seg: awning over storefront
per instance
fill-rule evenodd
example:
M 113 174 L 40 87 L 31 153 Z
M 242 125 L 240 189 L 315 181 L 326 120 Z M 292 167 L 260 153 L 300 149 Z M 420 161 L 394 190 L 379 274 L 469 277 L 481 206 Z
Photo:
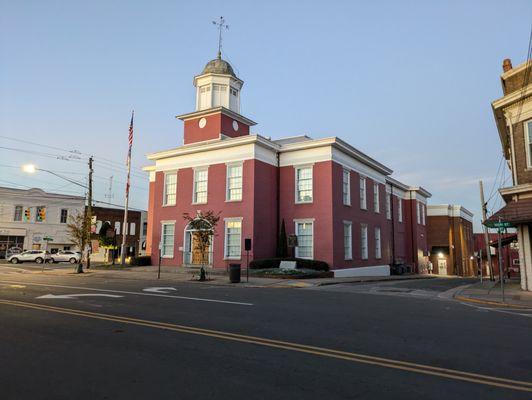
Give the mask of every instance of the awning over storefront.
M 513 234 L 509 235 L 504 235 L 501 239 L 501 247 L 504 247 L 514 242 L 517 242 L 517 234 Z M 490 246 L 497 248 L 498 246 L 498 239 L 497 239 L 490 241 Z
M 487 220 L 485 224 L 489 226 L 496 223 L 500 220 L 500 221 L 509 223 L 515 226 L 516 225 L 527 223 L 532 223 L 532 198 L 528 199 L 523 199 L 516 201 L 510 201 L 502 208 L 494 214 Z

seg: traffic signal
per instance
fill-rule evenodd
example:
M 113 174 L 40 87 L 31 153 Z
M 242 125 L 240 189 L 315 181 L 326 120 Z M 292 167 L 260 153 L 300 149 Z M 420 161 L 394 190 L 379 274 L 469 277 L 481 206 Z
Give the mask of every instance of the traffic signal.
M 31 217 L 31 212 L 30 207 L 29 209 L 28 207 L 24 209 L 24 220 L 25 222 L 29 222 Z
M 36 221 L 41 222 L 45 222 L 46 218 L 46 207 L 44 206 L 40 206 L 42 207 L 37 207 L 36 220 Z

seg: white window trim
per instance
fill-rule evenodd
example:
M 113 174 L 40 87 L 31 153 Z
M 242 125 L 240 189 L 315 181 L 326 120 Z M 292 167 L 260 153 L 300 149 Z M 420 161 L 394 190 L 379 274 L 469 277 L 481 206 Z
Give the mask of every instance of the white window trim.
M 349 261 L 349 260 L 353 260 L 353 238 L 352 225 L 352 221 L 343 221 L 343 226 L 344 232 L 343 230 L 344 248 L 344 260 Z M 350 249 L 349 247 L 350 256 L 346 256 L 345 239 L 345 227 L 349 225 L 350 241 Z
M 243 225 L 243 217 L 232 217 L 228 218 L 224 218 L 224 260 L 241 260 L 242 258 L 242 247 Z M 227 253 L 227 222 L 233 222 L 238 220 L 241 224 L 240 230 L 240 256 L 228 256 Z
M 380 190 L 378 182 L 373 181 L 373 194 L 374 212 L 376 213 L 380 213 Z
M 532 169 L 532 154 L 530 154 L 530 150 L 529 131 L 529 125 L 532 125 L 532 120 L 526 120 L 528 121 L 524 121 L 524 139 L 526 155 L 527 167 L 528 168 Z M 516 155 L 512 155 L 513 158 Z
M 167 225 L 173 225 L 174 227 L 174 240 L 172 250 L 172 255 L 163 255 L 162 252 L 163 249 L 161 248 L 161 254 L 161 258 L 167 258 L 171 259 L 174 258 L 175 254 L 175 220 L 169 220 L 167 221 L 161 221 L 161 227 L 160 242 L 157 246 L 161 245 L 161 247 L 163 246 L 163 238 L 164 226 Z
M 311 257 L 300 257 L 298 253 L 299 253 L 299 251 L 298 247 L 295 247 L 295 257 L 297 258 L 310 259 L 314 259 L 314 242 L 315 234 L 314 236 L 315 219 L 313 218 L 309 218 L 305 219 L 295 219 L 293 220 L 294 224 L 294 231 L 297 237 L 298 235 L 298 223 L 311 223 L 312 225 L 312 246 Z
M 359 191 L 360 205 L 360 209 L 365 210 L 367 210 L 367 178 L 364 176 L 360 176 L 359 179 Z M 364 195 L 362 199 L 362 195 L 361 197 L 362 190 L 362 182 L 364 182 L 364 192 L 363 190 Z M 361 201 L 364 200 L 363 202 Z
M 314 185 L 313 168 L 313 164 L 304 164 L 302 165 L 294 165 L 294 186 L 295 204 L 312 204 L 314 199 L 314 195 L 313 191 Z M 308 201 L 298 201 L 298 180 L 297 173 L 299 169 L 304 169 L 306 168 L 310 168 L 311 170 L 312 182 L 312 195 L 311 193 L 312 200 Z
M 421 225 L 421 203 L 418 201 L 416 201 L 416 221 L 418 225 Z
M 368 225 L 366 224 L 361 224 L 360 227 L 361 241 L 360 239 L 361 259 L 364 260 L 368 260 L 369 258 L 369 246 L 368 229 Z M 362 246 L 363 240 L 364 235 L 362 233 L 364 229 L 365 231 L 365 245 L 366 243 L 365 250 L 365 254 L 364 254 Z
M 342 175 L 342 192 L 343 204 L 347 206 L 351 206 L 351 187 L 350 183 L 351 179 L 351 172 L 348 168 L 343 168 Z M 345 198 L 344 187 L 344 175 L 347 171 L 347 199 Z
M 398 216 L 398 222 L 402 223 L 403 221 L 403 207 L 402 198 L 397 196 L 396 195 L 398 202 L 398 208 L 397 212 Z
M 194 205 L 203 204 L 207 204 L 208 202 L 208 184 L 209 180 L 208 175 L 208 167 L 195 167 L 197 168 L 193 168 L 193 183 L 192 200 L 192 204 Z M 206 182 L 207 182 L 206 188 L 207 200 L 204 202 L 195 202 L 196 194 L 196 174 L 197 170 L 198 172 L 203 171 L 207 171 L 207 178 Z
M 234 163 L 226 163 L 226 197 L 225 201 L 228 202 L 242 202 L 244 193 L 243 192 L 244 179 L 243 174 L 243 162 L 236 162 Z M 241 189 L 242 193 L 240 199 L 229 199 L 229 176 L 228 172 L 230 167 L 237 167 L 238 165 L 241 169 Z
M 163 192 L 163 207 L 174 206 L 177 204 L 177 170 L 173 170 L 175 171 L 168 171 L 164 172 Z M 166 183 L 167 179 L 167 175 L 174 175 L 175 173 L 176 179 L 176 191 L 175 196 L 176 198 L 175 203 L 172 204 L 166 203 L 166 197 L 167 193 L 166 191 L 167 187 Z

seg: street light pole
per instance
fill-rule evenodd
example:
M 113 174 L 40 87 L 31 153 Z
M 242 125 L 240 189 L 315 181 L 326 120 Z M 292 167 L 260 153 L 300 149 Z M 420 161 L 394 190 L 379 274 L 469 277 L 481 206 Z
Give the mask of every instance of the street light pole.
M 92 155 L 89 159 L 89 173 L 88 186 L 49 170 L 41 168 L 37 168 L 34 164 L 27 164 L 22 166 L 23 171 L 31 174 L 37 171 L 46 172 L 59 178 L 88 190 L 87 206 L 84 211 L 84 220 L 83 227 L 85 231 L 83 236 L 81 252 L 85 251 L 84 246 L 86 245 L 87 237 L 90 244 L 90 239 L 92 223 L 92 185 L 93 163 L 93 159 Z M 80 262 L 77 267 L 76 272 L 81 274 L 83 271 L 82 259 L 80 257 Z M 87 268 L 90 268 L 90 251 L 87 254 Z
M 92 155 L 89 159 L 89 166 L 88 193 L 87 216 L 88 227 L 87 232 L 88 238 L 87 261 L 87 269 L 90 269 L 90 256 L 92 248 L 91 244 L 92 222 L 92 183 L 93 177 L 92 179 L 93 171 L 93 159 Z

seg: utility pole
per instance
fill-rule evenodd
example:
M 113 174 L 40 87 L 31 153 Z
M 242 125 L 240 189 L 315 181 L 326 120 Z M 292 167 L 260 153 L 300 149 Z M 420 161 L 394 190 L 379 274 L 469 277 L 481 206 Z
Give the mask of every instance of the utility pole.
M 89 159 L 89 169 L 88 192 L 88 197 L 87 214 L 88 228 L 87 233 L 88 237 L 87 264 L 87 269 L 90 269 L 90 256 L 92 248 L 91 244 L 92 222 L 92 195 L 93 173 L 93 158 L 92 155 Z
M 493 281 L 494 277 L 489 242 L 488 228 L 484 224 L 487 218 L 486 205 L 484 197 L 483 183 L 481 179 L 479 182 L 480 190 L 480 197 L 482 213 L 482 223 L 484 234 L 485 243 L 489 269 L 490 276 L 490 280 Z M 481 271 L 482 274 L 482 268 Z
M 501 233 L 502 229 L 501 224 L 501 217 L 499 217 L 498 238 L 498 252 L 499 274 L 501 290 L 502 300 L 503 304 L 505 302 L 504 283 L 503 261 L 502 256 L 502 246 Z

